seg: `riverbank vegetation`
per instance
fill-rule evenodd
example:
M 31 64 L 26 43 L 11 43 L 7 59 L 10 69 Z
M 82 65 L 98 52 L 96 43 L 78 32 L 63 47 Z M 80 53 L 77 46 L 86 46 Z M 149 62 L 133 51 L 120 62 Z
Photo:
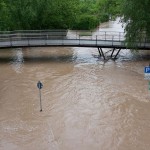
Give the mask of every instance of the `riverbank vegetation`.
M 150 7 L 150 2 L 149 0 L 145 0 L 141 1 L 133 0 L 128 1 L 126 0 L 122 0 L 122 3 L 120 3 L 121 14 L 122 16 L 122 22 L 127 25 L 125 25 L 126 35 L 126 40 L 129 46 L 136 47 L 137 42 L 135 41 L 141 42 L 145 42 L 148 37 L 150 37 L 150 26 L 149 28 L 150 22 L 150 12 L 149 5 Z
M 101 22 L 108 21 L 111 13 L 113 16 L 115 8 L 114 10 L 113 8 L 116 1 L 114 0 L 60 0 L 15 0 L 11 1 L 7 0 L 1 0 L 0 3 L 0 30 L 27 30 L 54 29 L 81 29 L 85 30 L 92 29 L 98 26 Z
M 78 1 L 78 0 L 27 0 L 15 0 L 11 1 L 7 0 L 1 0 L 0 3 L 0 30 L 30 30 L 51 29 L 65 29 L 71 26 L 71 25 L 74 21 L 76 17 L 75 13 L 77 10 L 76 5 L 77 7 Z

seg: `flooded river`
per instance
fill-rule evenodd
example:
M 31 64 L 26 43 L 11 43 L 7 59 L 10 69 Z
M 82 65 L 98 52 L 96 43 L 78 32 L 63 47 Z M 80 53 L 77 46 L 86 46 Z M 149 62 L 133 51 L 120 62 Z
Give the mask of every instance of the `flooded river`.
M 144 80 L 144 67 L 148 65 L 150 61 L 148 57 L 133 54 L 128 50 L 123 50 L 116 61 L 111 60 L 105 61 L 99 57 L 97 49 L 93 48 L 32 48 L 0 50 L 0 150 L 148 150 L 150 147 L 150 93 L 148 90 L 148 81 Z M 117 22 L 110 22 L 101 26 L 98 30 L 113 29 L 121 29 Z M 43 111 L 40 112 L 39 92 L 37 86 L 39 80 L 43 83 L 42 94 L 42 103 Z

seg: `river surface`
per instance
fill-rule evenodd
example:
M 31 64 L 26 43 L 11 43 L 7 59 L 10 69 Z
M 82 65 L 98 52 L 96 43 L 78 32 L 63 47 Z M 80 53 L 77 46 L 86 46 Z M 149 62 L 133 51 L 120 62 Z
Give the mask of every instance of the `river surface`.
M 105 61 L 99 57 L 97 49 L 93 48 L 42 48 L 38 48 L 10 49 L 0 50 L 0 150 L 150 150 L 150 93 L 148 89 L 148 81 L 144 80 L 144 67 L 149 64 L 149 57 L 132 53 L 128 50 L 122 50 L 116 61 L 111 60 Z M 101 31 L 108 30 L 114 30 L 118 31 L 122 30 L 117 20 L 116 22 L 111 22 L 104 24 L 97 29 Z M 40 111 L 39 91 L 36 84 L 39 80 L 43 83 L 42 94 L 42 102 L 43 112 Z

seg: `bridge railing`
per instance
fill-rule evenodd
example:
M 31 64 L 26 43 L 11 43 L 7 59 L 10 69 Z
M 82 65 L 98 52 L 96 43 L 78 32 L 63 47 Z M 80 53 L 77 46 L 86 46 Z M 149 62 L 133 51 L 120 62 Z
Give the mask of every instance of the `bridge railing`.
M 34 39 L 61 39 L 66 38 L 67 32 L 67 30 L 24 30 L 26 31 L 22 30 L 18 30 L 14 31 L 0 31 L 0 41 L 8 41 L 13 40 L 17 41 L 15 40 L 19 41 L 27 39 L 31 40 Z
M 92 33 L 94 32 L 87 33 L 87 31 L 82 32 L 76 31 L 67 32 L 67 30 L 40 30 L 42 31 L 36 30 L 34 30 L 29 31 L 12 31 L 0 32 L 0 47 L 3 47 L 3 44 L 6 48 L 7 47 L 7 43 L 9 47 L 14 46 L 19 46 L 17 45 L 23 46 L 24 43 L 24 46 L 39 45 L 40 47 L 40 44 L 45 46 L 49 44 L 50 45 L 77 45 L 77 46 L 82 44 L 84 47 L 85 43 L 87 46 L 92 44 L 94 46 L 98 46 L 98 44 L 104 45 L 109 46 L 120 45 L 125 47 L 125 33 L 121 32 L 107 32 L 103 31 Z M 138 41 L 139 45 L 144 47 L 145 46 L 149 45 L 150 41 L 150 40 L 145 38 L 143 41 Z
M 125 40 L 125 33 L 123 32 L 105 31 L 94 32 L 90 31 L 71 31 L 74 33 L 71 35 L 68 34 L 68 30 L 63 30 L 59 29 L 61 30 L 25 30 L 7 31 L 0 31 L 0 40 L 2 41 L 6 41 L 11 39 L 14 40 L 18 40 L 31 39 L 29 40 L 36 39 L 83 39 L 100 40 L 123 41 Z M 142 41 L 149 41 L 150 38 L 146 38 Z
M 21 30 L 7 31 L 0 31 L 1 36 L 3 34 L 18 34 L 18 33 L 22 34 L 27 33 L 27 34 L 32 33 L 30 34 L 35 33 L 42 33 L 40 34 L 45 33 L 65 33 L 69 30 L 61 29 L 54 29 L 50 30 Z
M 81 30 L 83 31 L 73 31 L 75 30 L 71 31 L 70 32 L 68 35 L 68 39 L 89 39 L 93 40 L 91 39 L 96 40 L 94 39 L 101 40 L 112 40 L 123 41 L 125 38 L 125 33 L 123 32 L 118 32 L 110 31 L 112 32 L 108 31 L 110 32 L 106 31 L 96 31 L 98 32 L 89 31 L 83 30 L 85 31 Z
M 114 32 L 113 33 L 107 32 L 98 32 L 98 34 L 92 35 L 87 35 L 87 33 L 80 33 L 76 32 L 76 34 L 69 36 L 68 35 L 66 30 L 58 30 L 36 31 L 30 30 L 32 31 L 12 31 L 0 32 L 0 41 L 14 41 L 31 40 L 38 40 L 43 39 L 43 40 L 66 39 L 74 39 L 79 40 L 84 39 L 84 40 L 88 39 L 93 40 L 107 40 L 116 41 L 124 41 L 124 33 L 118 32 L 120 33 Z
M 120 41 L 124 41 L 125 39 L 125 34 L 127 33 L 123 32 L 109 31 L 96 31 L 98 32 L 89 31 L 83 30 L 85 31 L 71 31 L 74 33 L 68 38 L 72 39 L 70 38 L 77 39 L 91 39 L 95 40 L 97 38 L 99 40 L 109 40 Z M 143 38 L 142 42 L 146 41 L 146 42 L 150 41 L 150 37 L 145 37 L 144 33 L 143 36 L 142 34 Z M 136 41 L 139 42 L 141 41 Z

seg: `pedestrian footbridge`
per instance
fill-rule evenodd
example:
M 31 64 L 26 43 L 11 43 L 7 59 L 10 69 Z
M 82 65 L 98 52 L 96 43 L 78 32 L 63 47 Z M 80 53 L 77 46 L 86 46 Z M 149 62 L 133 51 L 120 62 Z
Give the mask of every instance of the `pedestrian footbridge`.
M 98 48 L 99 52 L 100 55 L 104 57 L 103 53 L 102 48 L 112 48 L 112 52 L 111 56 L 112 56 L 115 50 L 118 49 L 118 53 L 115 57 L 117 56 L 121 49 L 125 49 L 129 48 L 126 43 L 125 40 L 125 33 L 121 32 L 109 32 L 111 31 L 104 32 L 106 31 L 91 33 L 93 32 L 85 31 L 80 32 L 78 31 L 71 31 L 72 34 L 67 34 L 69 33 L 65 30 L 34 30 L 26 31 L 6 31 L 0 32 L 0 48 L 9 48 L 30 47 L 53 47 L 57 46 L 63 47 L 67 46 L 68 47 L 93 47 Z M 137 47 L 136 48 L 140 50 L 150 50 L 150 42 L 149 40 L 145 38 L 144 40 L 137 43 Z

